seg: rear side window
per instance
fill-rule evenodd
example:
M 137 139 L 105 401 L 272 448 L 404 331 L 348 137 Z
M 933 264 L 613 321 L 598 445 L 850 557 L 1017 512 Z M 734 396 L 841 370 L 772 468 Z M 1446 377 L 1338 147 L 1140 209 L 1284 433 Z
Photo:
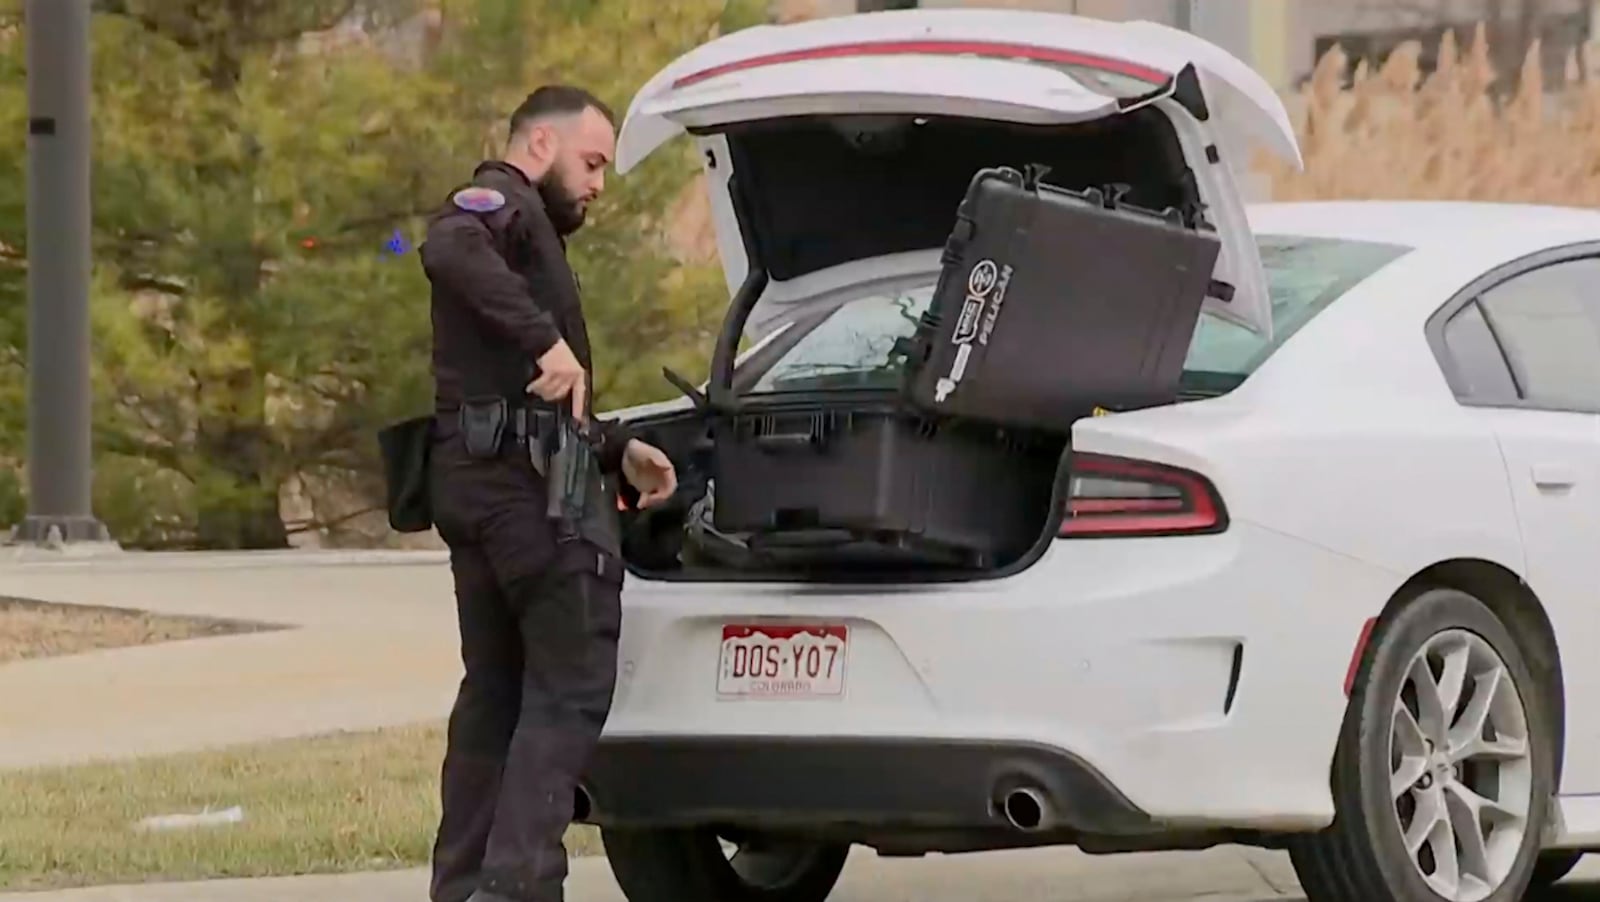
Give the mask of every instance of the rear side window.
M 1457 394 L 1485 404 L 1513 404 L 1519 399 L 1518 390 L 1505 356 L 1478 303 L 1473 301 L 1452 317 L 1444 328 L 1443 339 L 1454 369 Z
M 1185 364 L 1184 388 L 1193 393 L 1216 394 L 1236 388 L 1300 328 L 1362 281 L 1410 251 L 1409 247 L 1387 243 L 1330 238 L 1269 234 L 1258 236 L 1258 247 L 1267 278 L 1272 307 L 1273 333 L 1270 341 L 1245 328 L 1208 316 L 1200 321 Z
M 1533 406 L 1564 410 L 1600 411 L 1600 259 L 1584 258 L 1550 264 L 1513 277 L 1482 293 L 1476 301 L 1510 365 L 1522 400 Z

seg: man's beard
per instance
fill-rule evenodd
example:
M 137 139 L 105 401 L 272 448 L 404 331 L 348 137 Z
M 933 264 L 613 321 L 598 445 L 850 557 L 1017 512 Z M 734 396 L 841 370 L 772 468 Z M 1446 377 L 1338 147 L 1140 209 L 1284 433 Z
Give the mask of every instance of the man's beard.
M 564 237 L 573 234 L 584 225 L 586 217 L 585 211 L 577 199 L 565 189 L 553 169 L 539 180 L 537 187 L 546 208 L 547 213 L 557 233 Z

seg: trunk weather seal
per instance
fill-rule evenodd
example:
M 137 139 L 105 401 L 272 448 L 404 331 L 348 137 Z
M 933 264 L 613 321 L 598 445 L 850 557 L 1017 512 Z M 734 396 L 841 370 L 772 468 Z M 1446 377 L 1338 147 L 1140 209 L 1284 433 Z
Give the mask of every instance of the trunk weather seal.
M 729 197 L 742 234 L 747 263 L 747 275 L 732 299 L 713 351 L 710 376 L 706 391 L 712 410 L 727 411 L 737 407 L 738 399 L 732 389 L 734 365 L 739 341 L 749 317 L 770 280 L 763 255 L 748 221 L 748 200 L 730 146 L 728 163 L 736 167 L 729 180 Z

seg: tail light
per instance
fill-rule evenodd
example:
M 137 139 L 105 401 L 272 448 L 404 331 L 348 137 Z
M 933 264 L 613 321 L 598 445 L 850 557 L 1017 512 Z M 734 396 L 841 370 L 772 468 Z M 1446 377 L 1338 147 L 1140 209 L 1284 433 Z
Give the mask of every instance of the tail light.
M 1193 471 L 1145 461 L 1085 453 L 1075 455 L 1071 464 L 1071 487 L 1066 516 L 1060 534 L 1064 538 L 1097 537 L 1145 537 L 1219 533 L 1227 528 L 1227 516 L 1223 503 L 1209 480 Z

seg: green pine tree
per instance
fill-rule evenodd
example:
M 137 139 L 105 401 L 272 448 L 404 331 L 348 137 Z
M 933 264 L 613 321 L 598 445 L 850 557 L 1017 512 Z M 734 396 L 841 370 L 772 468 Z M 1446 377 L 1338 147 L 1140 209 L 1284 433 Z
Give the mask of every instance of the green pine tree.
M 93 20 L 95 509 L 125 545 L 211 548 L 282 548 L 294 529 L 337 521 L 381 503 L 374 431 L 429 404 L 427 287 L 414 253 L 422 219 L 482 157 L 500 152 L 507 113 L 534 85 L 551 79 L 585 84 L 622 111 L 635 88 L 668 59 L 716 32 L 758 19 L 760 3 L 666 0 L 644 5 L 621 0 L 464 0 L 442 3 L 440 27 L 408 53 L 362 42 L 333 48 L 307 39 L 338 23 L 393 24 L 427 8 L 421 0 L 283 2 L 105 0 Z M 727 292 L 712 266 L 680 267 L 661 250 L 662 213 L 694 176 L 696 162 L 682 145 L 612 185 L 573 248 L 597 351 L 601 405 L 613 407 L 671 395 L 660 366 L 701 373 Z M 0 460 L 19 473 L 25 451 L 25 226 L 22 179 L 0 184 Z M 23 36 L 0 25 L 0 167 L 24 170 Z M 313 524 L 284 523 L 279 497 L 295 484 L 314 500 Z M 0 479 L 0 519 L 21 516 L 20 479 Z M 2 0 L 0 22 L 15 21 L 19 0 Z

